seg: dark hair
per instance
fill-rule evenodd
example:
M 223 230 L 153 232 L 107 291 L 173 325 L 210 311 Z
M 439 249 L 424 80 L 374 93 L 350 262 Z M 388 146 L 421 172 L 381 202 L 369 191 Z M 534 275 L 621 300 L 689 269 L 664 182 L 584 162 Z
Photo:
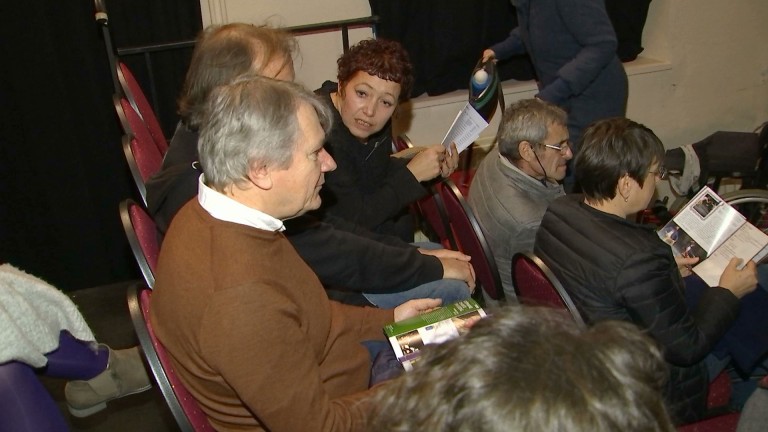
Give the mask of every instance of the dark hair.
M 631 323 L 607 320 L 587 329 L 576 326 L 571 317 L 554 309 L 517 307 L 510 306 L 479 322 L 464 336 L 437 346 L 429 346 L 414 370 L 385 385 L 371 403 L 373 412 L 369 425 L 371 431 L 510 431 L 674 431 L 661 394 L 666 377 L 666 366 L 655 343 Z
M 399 42 L 383 39 L 366 39 L 353 46 L 337 60 L 338 69 L 337 78 L 340 86 L 352 79 L 355 73 L 362 71 L 382 79 L 400 84 L 401 90 L 398 102 L 404 102 L 410 99 L 410 95 L 414 82 L 412 67 L 408 54 Z
M 593 123 L 584 132 L 579 150 L 574 162 L 576 183 L 579 184 L 588 200 L 598 202 L 615 198 L 618 180 L 627 174 L 642 187 L 651 167 L 655 163 L 662 163 L 664 159 L 664 146 L 651 129 L 626 118 L 612 118 Z
M 509 105 L 504 112 L 496 137 L 500 154 L 513 161 L 520 160 L 519 144 L 523 141 L 527 141 L 533 145 L 543 143 L 548 134 L 550 125 L 560 125 L 565 127 L 567 123 L 567 114 L 561 108 L 539 99 L 524 99 Z
M 200 127 L 207 97 L 215 87 L 227 84 L 240 75 L 262 71 L 274 58 L 283 58 L 290 62 L 296 49 L 296 42 L 292 35 L 280 29 L 241 23 L 230 23 L 232 24 L 210 26 L 201 32 L 198 36 L 181 95 L 178 101 L 178 112 L 185 124 L 192 130 L 196 130 Z M 255 64 L 258 60 L 261 64 Z

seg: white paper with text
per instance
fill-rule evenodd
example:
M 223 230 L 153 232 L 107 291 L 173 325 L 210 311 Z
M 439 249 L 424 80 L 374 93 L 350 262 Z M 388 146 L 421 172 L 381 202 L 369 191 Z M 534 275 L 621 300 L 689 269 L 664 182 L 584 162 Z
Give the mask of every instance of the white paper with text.
M 450 154 L 451 148 L 451 143 L 455 143 L 459 152 L 461 152 L 471 145 L 479 136 L 482 131 L 488 126 L 488 123 L 468 102 L 458 113 L 451 126 L 443 139 L 442 144 Z

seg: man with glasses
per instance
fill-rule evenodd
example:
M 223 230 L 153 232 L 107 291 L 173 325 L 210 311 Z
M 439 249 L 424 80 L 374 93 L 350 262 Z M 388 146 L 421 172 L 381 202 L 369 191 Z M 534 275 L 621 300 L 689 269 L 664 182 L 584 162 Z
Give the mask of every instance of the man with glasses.
M 511 259 L 516 252 L 532 251 L 536 232 L 549 203 L 565 193 L 560 181 L 566 176 L 566 164 L 573 156 L 570 146 L 566 112 L 554 105 L 539 99 L 527 99 L 511 104 L 506 110 L 500 124 L 496 139 L 497 144 L 485 158 L 480 165 L 470 187 L 469 202 L 486 236 L 498 267 L 505 295 L 508 300 L 516 299 L 510 273 Z

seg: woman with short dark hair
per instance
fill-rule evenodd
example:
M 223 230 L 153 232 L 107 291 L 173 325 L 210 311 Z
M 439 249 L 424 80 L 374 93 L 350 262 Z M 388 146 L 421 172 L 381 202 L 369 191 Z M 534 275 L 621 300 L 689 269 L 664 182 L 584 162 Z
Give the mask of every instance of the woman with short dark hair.
M 624 118 L 614 118 L 593 123 L 585 132 L 580 150 L 575 159 L 577 181 L 585 195 L 566 196 L 552 203 L 545 214 L 535 242 L 535 252 L 552 270 L 572 297 L 589 324 L 612 319 L 632 322 L 644 329 L 661 347 L 670 369 L 670 379 L 667 394 L 673 416 L 677 422 L 692 422 L 704 414 L 708 380 L 714 379 L 725 365 L 710 355 L 713 347 L 729 328 L 739 313 L 739 299 L 756 288 L 756 266 L 750 260 L 741 271 L 736 268 L 740 260 L 734 259 L 722 274 L 719 287 L 705 287 L 696 306 L 689 310 L 685 300 L 683 276 L 690 275 L 690 268 L 699 258 L 675 258 L 669 245 L 660 238 L 653 227 L 637 224 L 627 218 L 647 207 L 654 193 L 657 181 L 666 174 L 663 167 L 664 147 L 658 138 L 649 128 Z

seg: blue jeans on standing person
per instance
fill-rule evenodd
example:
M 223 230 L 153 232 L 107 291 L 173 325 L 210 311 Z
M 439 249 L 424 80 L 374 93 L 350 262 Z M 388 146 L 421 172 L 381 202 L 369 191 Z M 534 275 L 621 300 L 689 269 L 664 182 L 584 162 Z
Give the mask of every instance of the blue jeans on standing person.
M 394 308 L 410 300 L 414 299 L 433 298 L 442 300 L 442 305 L 447 305 L 471 298 L 471 294 L 468 285 L 463 280 L 449 279 L 441 279 L 435 281 L 429 282 L 406 291 L 382 294 L 363 293 L 363 296 L 371 303 L 380 308 Z M 441 245 L 429 242 L 413 243 L 413 245 L 423 249 L 442 249 Z

